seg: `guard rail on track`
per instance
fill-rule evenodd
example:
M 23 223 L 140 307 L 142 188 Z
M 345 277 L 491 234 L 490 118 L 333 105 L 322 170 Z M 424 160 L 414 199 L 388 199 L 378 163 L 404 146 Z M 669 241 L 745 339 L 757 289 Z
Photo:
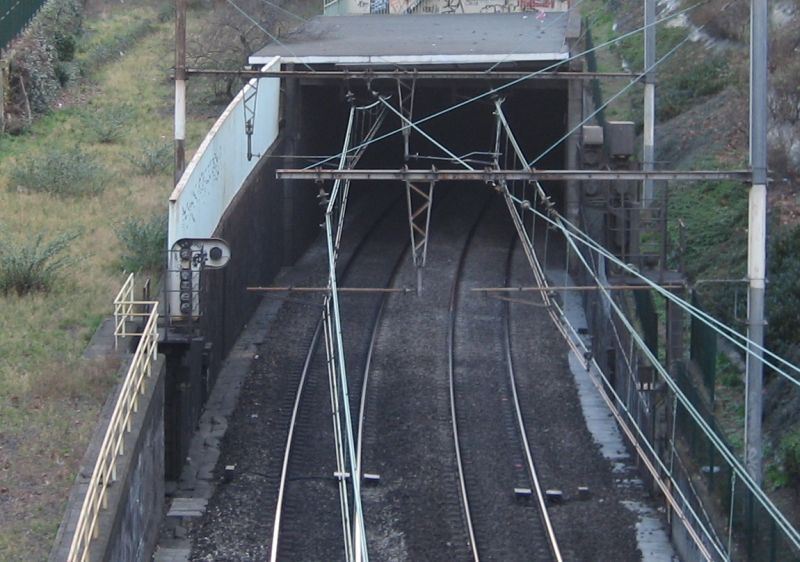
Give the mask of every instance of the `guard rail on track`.
M 133 301 L 134 275 L 130 274 L 114 301 L 115 331 L 115 342 L 120 337 L 139 335 L 140 339 L 123 382 L 96 461 L 78 520 L 68 556 L 68 562 L 88 562 L 92 538 L 97 538 L 99 512 L 107 507 L 107 495 L 110 485 L 117 480 L 117 459 L 124 454 L 125 435 L 131 431 L 132 419 L 138 410 L 140 396 L 144 394 L 157 353 L 158 333 L 158 301 Z M 128 323 L 140 317 L 147 319 L 141 332 L 128 331 Z

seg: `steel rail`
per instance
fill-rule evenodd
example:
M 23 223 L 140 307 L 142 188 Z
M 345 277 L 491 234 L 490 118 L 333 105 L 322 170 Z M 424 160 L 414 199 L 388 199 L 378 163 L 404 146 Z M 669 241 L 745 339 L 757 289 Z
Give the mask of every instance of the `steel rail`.
M 304 363 L 291 415 L 281 471 L 275 517 L 273 524 L 273 533 L 271 545 L 270 562 L 277 562 L 277 557 L 284 499 L 289 465 L 297 417 L 306 380 L 313 356 L 316 350 L 323 324 L 321 316 L 317 323 Z
M 270 562 L 277 562 L 279 541 L 282 519 L 282 513 L 291 454 L 294 441 L 294 431 L 307 376 L 318 344 L 323 325 L 324 312 L 319 317 L 305 359 L 292 410 L 283 459 L 273 526 L 272 541 L 270 549 Z M 361 251 L 366 241 L 400 200 L 399 196 L 391 203 L 375 221 L 361 239 L 346 263 L 342 273 L 343 278 Z
M 500 287 L 479 287 L 469 289 L 473 292 L 493 293 L 498 292 L 504 293 L 523 292 L 552 292 L 569 290 L 574 291 L 592 291 L 599 290 L 597 286 L 575 285 L 565 285 L 557 286 L 549 285 L 540 287 L 536 286 Z M 650 286 L 629 284 L 627 285 L 612 285 L 604 287 L 607 290 L 651 290 Z M 670 284 L 668 285 L 659 285 L 663 288 L 668 289 L 683 289 L 687 287 L 683 284 Z
M 358 473 L 364 475 L 361 470 L 362 462 L 363 427 L 364 427 L 366 408 L 366 395 L 372 361 L 373 353 L 377 339 L 378 331 L 388 297 L 388 291 L 382 294 L 379 305 L 376 309 L 373 319 L 373 326 L 362 373 L 362 380 L 358 418 L 357 447 L 356 457 L 359 469 Z M 386 285 L 387 289 L 393 285 L 402 264 L 405 261 L 411 244 L 407 244 L 403 250 L 399 255 Z
M 516 381 L 516 372 L 513 359 L 511 337 L 511 322 L 509 302 L 505 301 L 503 305 L 504 315 L 504 348 L 509 381 L 518 429 L 526 461 L 528 473 L 535 495 L 540 519 L 548 540 L 548 546 L 555 561 L 559 562 L 563 560 L 553 526 L 550 520 L 545 499 L 533 458 L 529 441 L 527 437 L 526 427 L 519 399 Z M 514 236 L 508 254 L 506 266 L 506 284 L 510 284 L 511 278 L 514 251 L 518 237 Z
M 664 170 L 660 171 L 612 170 L 525 169 L 521 170 L 469 169 L 342 169 L 323 168 L 286 169 L 276 169 L 276 179 L 292 179 L 318 181 L 347 179 L 347 180 L 439 182 L 444 181 L 479 181 L 493 183 L 518 180 L 529 181 L 579 180 L 616 181 L 669 180 L 680 181 L 728 180 L 746 182 L 750 176 L 750 172 L 745 170 Z
M 449 317 L 447 338 L 448 358 L 448 372 L 451 418 L 460 491 L 469 541 L 470 548 L 474 562 L 479 562 L 480 560 L 470 509 L 462 456 L 458 427 L 455 391 L 455 370 L 454 366 L 455 346 L 455 328 L 458 292 L 460 281 L 469 247 L 480 223 L 488 208 L 488 200 L 482 207 L 481 211 L 469 232 L 461 252 L 452 286 L 449 307 Z
M 317 287 L 283 286 L 268 286 L 260 287 L 247 287 L 246 290 L 250 292 L 262 292 L 266 293 L 273 292 L 322 292 L 327 293 L 331 291 L 330 287 L 325 287 L 321 286 Z M 403 293 L 414 292 L 414 289 L 401 287 L 397 288 L 391 287 L 337 287 L 338 293 Z

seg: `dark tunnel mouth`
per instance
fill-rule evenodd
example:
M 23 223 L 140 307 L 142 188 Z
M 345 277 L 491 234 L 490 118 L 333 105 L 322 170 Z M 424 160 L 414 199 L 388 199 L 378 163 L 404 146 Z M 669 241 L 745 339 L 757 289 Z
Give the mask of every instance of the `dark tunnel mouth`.
M 567 131 L 567 81 L 550 81 L 547 87 L 521 85 L 503 90 L 503 111 L 520 146 L 528 161 L 533 160 L 562 138 Z M 319 85 L 303 85 L 301 90 L 299 154 L 331 156 L 341 153 L 350 105 L 347 93 L 353 93 L 360 104 L 376 100 L 365 87 L 349 89 L 342 83 Z M 482 153 L 494 151 L 496 120 L 494 113 L 494 97 L 487 96 L 481 99 L 454 109 L 420 124 L 421 128 L 445 147 L 460 157 L 473 151 L 471 165 L 476 169 L 488 168 L 491 157 Z M 398 132 L 369 146 L 356 168 L 399 169 L 406 165 L 412 169 L 464 169 L 464 167 L 416 131 L 412 131 L 410 145 L 411 158 L 404 162 L 403 136 Z M 480 80 L 451 80 L 431 82 L 421 81 L 416 84 L 413 117 L 415 122 L 486 92 L 492 85 Z M 541 169 L 566 169 L 566 146 L 563 140 L 534 165 Z M 387 98 L 394 108 L 398 108 L 397 83 L 391 79 L 370 85 L 370 90 Z M 559 212 L 564 212 L 565 181 L 541 182 Z M 400 117 L 388 111 L 378 137 L 401 128 Z M 362 188 L 354 181 L 354 197 L 367 197 L 375 190 Z M 292 160 L 291 167 L 303 167 L 320 162 L 316 160 Z M 522 168 L 501 156 L 500 168 Z M 325 162 L 322 167 L 335 167 L 338 163 L 338 157 Z M 400 181 L 384 183 L 399 185 Z

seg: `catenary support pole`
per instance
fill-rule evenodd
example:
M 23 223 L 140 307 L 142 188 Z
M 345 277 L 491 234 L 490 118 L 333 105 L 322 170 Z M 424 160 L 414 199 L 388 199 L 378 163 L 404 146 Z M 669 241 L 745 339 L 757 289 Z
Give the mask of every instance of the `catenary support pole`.
M 654 157 L 655 97 L 655 72 L 656 48 L 656 37 L 655 16 L 656 4 L 655 0 L 644 0 L 644 69 L 652 69 L 645 75 L 643 134 L 643 156 L 642 160 L 643 170 L 647 172 L 654 170 Z M 653 200 L 653 180 L 645 179 L 643 183 L 642 199 L 644 207 L 649 207 Z
M 746 386 L 745 441 L 746 466 L 753 479 L 761 486 L 762 480 L 762 447 L 763 371 L 762 350 L 764 338 L 766 259 L 767 158 L 767 59 L 768 23 L 767 0 L 751 0 L 750 75 L 750 163 L 752 170 L 752 183 L 749 200 L 748 257 L 748 335 L 751 342 L 747 362 Z
M 175 158 L 174 181 L 177 184 L 185 168 L 185 135 L 186 113 L 186 22 L 187 0 L 176 0 L 176 12 L 175 35 L 176 47 L 175 70 L 175 96 L 174 129 Z

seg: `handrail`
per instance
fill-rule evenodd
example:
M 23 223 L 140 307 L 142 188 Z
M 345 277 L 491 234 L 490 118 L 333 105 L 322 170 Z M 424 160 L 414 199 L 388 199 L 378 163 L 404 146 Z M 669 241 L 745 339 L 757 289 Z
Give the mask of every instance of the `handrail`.
M 138 412 L 140 396 L 144 394 L 146 381 L 152 375 L 152 367 L 157 355 L 158 333 L 158 301 L 136 301 L 132 299 L 134 283 L 134 275 L 130 274 L 114 301 L 115 311 L 115 322 L 121 322 L 123 327 L 120 333 L 115 329 L 115 338 L 133 334 L 124 330 L 125 321 L 145 313 L 134 312 L 135 307 L 145 305 L 151 309 L 146 313 L 147 319 L 143 330 L 135 335 L 141 336 L 121 388 L 98 455 L 79 516 L 68 556 L 68 562 L 88 562 L 91 542 L 98 535 L 98 522 L 100 511 L 107 507 L 107 495 L 110 485 L 117 480 L 117 458 L 124 454 L 125 435 L 131 431 L 133 417 Z

